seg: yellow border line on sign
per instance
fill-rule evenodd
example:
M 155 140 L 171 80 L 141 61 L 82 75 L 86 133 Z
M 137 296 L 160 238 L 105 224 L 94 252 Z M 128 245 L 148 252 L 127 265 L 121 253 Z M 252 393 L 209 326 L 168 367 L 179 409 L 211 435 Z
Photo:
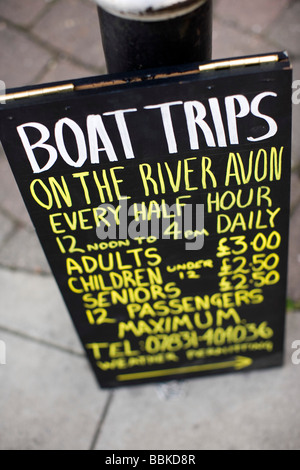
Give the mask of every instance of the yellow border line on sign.
M 152 371 L 138 373 L 128 374 L 121 374 L 117 376 L 117 381 L 129 381 L 150 378 L 160 377 L 173 375 L 180 374 L 185 374 L 198 372 L 205 371 L 222 369 L 229 368 L 234 368 L 238 370 L 248 367 L 252 364 L 253 360 L 247 357 L 238 356 L 232 361 L 218 363 L 186 367 L 169 369 Z

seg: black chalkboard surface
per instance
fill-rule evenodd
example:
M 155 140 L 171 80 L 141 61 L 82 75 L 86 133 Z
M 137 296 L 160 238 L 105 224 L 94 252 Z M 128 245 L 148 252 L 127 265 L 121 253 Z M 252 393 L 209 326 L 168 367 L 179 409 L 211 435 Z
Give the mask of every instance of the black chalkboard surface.
M 0 110 L 0 137 L 12 170 L 62 295 L 99 383 L 104 388 L 230 372 L 244 371 L 282 365 L 285 316 L 290 189 L 291 140 L 291 69 L 286 52 L 269 56 L 249 57 L 211 63 L 150 71 L 124 76 L 105 76 L 8 91 Z

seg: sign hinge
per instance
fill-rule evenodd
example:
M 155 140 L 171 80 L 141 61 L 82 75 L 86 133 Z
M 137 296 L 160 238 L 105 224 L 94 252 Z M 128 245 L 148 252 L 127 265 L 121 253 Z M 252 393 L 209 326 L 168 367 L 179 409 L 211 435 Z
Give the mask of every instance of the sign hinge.
M 2 95 L 0 93 L 0 102 L 5 103 L 5 102 L 19 99 L 23 99 L 53 94 L 70 91 L 74 91 L 75 87 L 73 84 L 65 84 L 67 85 L 63 85 L 51 87 L 37 89 L 24 91 L 22 92 L 11 93 Z
M 279 55 L 268 55 L 266 56 L 260 56 L 248 58 L 235 59 L 222 61 L 218 61 L 198 66 L 200 72 L 217 70 L 224 69 L 251 66 L 264 64 L 274 62 L 279 62 Z

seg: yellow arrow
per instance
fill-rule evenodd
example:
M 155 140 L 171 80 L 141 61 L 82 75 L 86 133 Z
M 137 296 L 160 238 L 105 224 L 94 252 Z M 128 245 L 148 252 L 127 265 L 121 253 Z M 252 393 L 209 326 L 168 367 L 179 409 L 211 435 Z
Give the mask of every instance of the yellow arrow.
M 137 380 L 147 378 L 151 378 L 160 377 L 179 374 L 185 374 L 205 371 L 225 369 L 226 368 L 233 368 L 236 370 L 240 370 L 244 368 L 248 367 L 252 364 L 253 360 L 250 358 L 241 356 L 237 356 L 234 360 L 225 362 L 215 363 L 203 365 L 193 366 L 178 368 L 167 369 L 152 371 L 138 373 L 126 374 L 122 374 L 117 376 L 117 381 L 124 381 Z

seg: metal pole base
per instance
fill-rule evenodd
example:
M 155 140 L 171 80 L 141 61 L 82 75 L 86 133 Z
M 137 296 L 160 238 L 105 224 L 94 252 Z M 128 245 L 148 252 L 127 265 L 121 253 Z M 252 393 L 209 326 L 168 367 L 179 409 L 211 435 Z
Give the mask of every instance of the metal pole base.
M 136 19 L 130 19 L 114 15 L 99 7 L 98 8 L 102 39 L 108 73 L 119 73 L 138 70 L 143 70 L 148 68 L 183 64 L 206 61 L 211 59 L 212 41 L 212 0 L 208 0 L 188 13 L 165 20 L 153 21 L 147 21 Z

